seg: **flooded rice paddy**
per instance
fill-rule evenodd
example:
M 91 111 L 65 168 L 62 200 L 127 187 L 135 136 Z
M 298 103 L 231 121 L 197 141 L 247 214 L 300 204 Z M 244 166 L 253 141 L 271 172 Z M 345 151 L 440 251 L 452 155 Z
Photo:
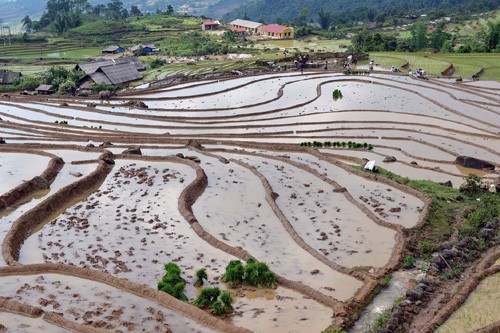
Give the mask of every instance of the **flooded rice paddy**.
M 10 206 L 0 208 L 0 240 L 3 244 L 0 259 L 0 297 L 38 308 L 45 313 L 56 312 L 73 323 L 127 332 L 150 331 L 319 332 L 334 323 L 369 285 L 397 264 L 403 230 L 420 224 L 427 208 L 425 198 L 403 187 L 374 178 L 352 167 L 372 159 L 385 169 L 405 177 L 442 182 L 449 180 L 458 188 L 468 171 L 453 164 L 458 155 L 474 156 L 500 166 L 500 101 L 496 83 L 460 84 L 435 80 L 418 81 L 405 76 L 378 74 L 366 77 L 324 73 L 266 75 L 189 83 L 154 90 L 143 89 L 114 96 L 110 101 L 46 96 L 27 98 L 18 96 L 0 97 L 0 135 L 7 143 L 0 145 L 0 196 L 51 168 L 51 156 L 65 161 L 47 190 L 22 193 L 22 199 Z M 209 285 L 229 290 L 235 299 L 233 312 L 217 319 L 189 305 L 169 298 L 169 305 L 151 296 L 167 262 L 176 262 L 182 270 L 188 299 L 193 302 L 200 290 L 192 285 L 196 269 L 206 268 Z M 278 289 L 231 288 L 221 281 L 228 261 L 250 257 L 266 262 L 278 277 Z M 42 316 L 32 318 L 0 308 L 0 322 L 11 332 L 59 331 Z M 373 150 L 342 147 L 306 148 L 298 144 L 309 141 L 354 142 L 372 144 Z M 396 278 L 380 303 L 390 303 L 402 293 L 409 277 Z M 373 308 L 353 331 L 362 331 L 382 309 Z M 464 324 L 453 317 L 440 329 L 444 333 Z M 471 318 L 471 330 L 497 319 Z M 120 155 L 126 148 L 139 146 L 143 155 Z M 198 139 L 205 148 L 185 147 L 190 139 Z M 498 180 L 498 173 L 478 172 L 482 178 Z M 483 302 L 488 293 L 480 289 L 489 283 L 486 279 L 477 291 Z M 333 101 L 332 90 L 341 89 L 344 98 Z M 83 273 L 77 277 L 63 274 L 69 267 Z M 107 283 L 91 276 L 105 274 Z M 383 162 L 388 155 L 395 158 L 395 162 Z M 31 221 L 25 234 L 23 221 Z M 142 101 L 148 108 L 133 106 Z M 115 155 L 99 156 L 107 151 Z M 16 273 L 23 266 L 27 272 Z

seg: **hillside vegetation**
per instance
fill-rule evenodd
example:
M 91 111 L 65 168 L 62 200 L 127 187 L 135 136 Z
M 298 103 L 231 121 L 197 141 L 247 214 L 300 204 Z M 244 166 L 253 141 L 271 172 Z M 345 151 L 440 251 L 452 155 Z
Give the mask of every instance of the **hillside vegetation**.
M 344 19 L 373 20 L 377 14 L 384 13 L 394 13 L 398 12 L 403 15 L 409 15 L 414 10 L 434 10 L 457 11 L 472 11 L 476 12 L 483 11 L 494 10 L 498 8 L 498 2 L 494 0 L 392 0 L 360 0 L 355 2 L 347 0 L 330 1 L 320 0 L 256 0 L 248 4 L 240 7 L 225 15 L 224 19 L 229 20 L 246 16 L 255 21 L 262 20 L 267 22 L 280 21 L 288 22 L 302 15 L 307 19 L 316 18 L 320 10 L 333 13 L 340 22 Z

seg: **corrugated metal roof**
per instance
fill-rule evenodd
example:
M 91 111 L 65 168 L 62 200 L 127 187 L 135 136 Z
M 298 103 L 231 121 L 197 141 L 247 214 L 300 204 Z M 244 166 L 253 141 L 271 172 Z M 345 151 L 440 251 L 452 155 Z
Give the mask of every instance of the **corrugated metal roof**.
M 220 25 L 220 22 L 218 21 L 207 21 L 203 22 L 203 25 Z
M 113 84 L 120 84 L 137 80 L 142 79 L 142 75 L 138 72 L 134 64 L 130 63 L 125 63 L 121 64 L 100 67 L 99 71 L 101 71 L 109 80 Z
M 88 75 L 96 72 L 100 67 L 105 66 L 114 65 L 112 64 L 132 63 L 135 65 L 136 69 L 140 71 L 146 69 L 146 65 L 137 57 L 123 57 L 112 60 L 108 60 L 86 63 L 78 64 L 74 69 L 80 70 L 84 72 Z
M 101 51 L 104 52 L 113 52 L 120 48 L 120 46 L 114 45 L 112 46 L 110 46 L 106 48 L 103 50 Z
M 237 19 L 233 21 L 229 24 L 232 25 L 241 26 L 247 28 L 255 29 L 262 25 L 262 23 L 245 20 Z
M 92 80 L 93 82 L 97 83 L 101 83 L 112 84 L 112 83 L 104 73 L 100 71 L 97 71 L 97 72 L 89 74 L 89 76 Z
M 41 84 L 40 86 L 35 89 L 38 91 L 51 91 L 52 89 L 52 85 Z

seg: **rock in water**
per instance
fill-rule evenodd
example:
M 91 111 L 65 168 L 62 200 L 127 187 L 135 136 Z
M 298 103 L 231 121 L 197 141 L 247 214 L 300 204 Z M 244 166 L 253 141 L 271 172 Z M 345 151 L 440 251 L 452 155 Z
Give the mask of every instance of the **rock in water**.
M 142 155 L 141 149 L 138 147 L 132 147 L 123 151 L 122 154 L 141 155 Z
M 194 139 L 190 139 L 186 145 L 186 146 L 190 146 L 197 149 L 202 149 L 204 148 L 198 140 Z
M 386 156 L 383 161 L 384 162 L 388 163 L 389 162 L 395 162 L 397 161 L 396 157 L 392 156 Z
M 491 170 L 491 171 L 495 170 L 495 165 L 492 164 L 492 163 L 475 158 L 466 156 L 460 156 L 456 158 L 455 163 L 463 167 L 468 168 L 480 170 Z
M 38 189 L 48 189 L 50 186 L 49 182 L 45 179 L 39 176 L 36 176 L 30 180 Z

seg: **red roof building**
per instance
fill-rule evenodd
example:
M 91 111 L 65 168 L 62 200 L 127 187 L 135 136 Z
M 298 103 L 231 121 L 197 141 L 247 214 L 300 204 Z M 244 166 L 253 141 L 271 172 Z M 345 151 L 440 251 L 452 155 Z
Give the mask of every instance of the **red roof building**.
M 240 28 L 233 28 L 235 27 L 231 28 L 230 27 L 230 31 L 236 34 L 238 37 L 242 37 L 246 36 L 247 29 L 242 27 Z
M 219 28 L 220 24 L 220 22 L 218 21 L 206 21 L 202 23 L 202 30 L 217 30 Z
M 293 28 L 289 27 L 282 26 L 277 24 L 270 24 L 259 28 L 259 30 L 260 34 L 271 37 L 271 38 L 284 39 L 293 39 L 294 37 L 294 32 Z

